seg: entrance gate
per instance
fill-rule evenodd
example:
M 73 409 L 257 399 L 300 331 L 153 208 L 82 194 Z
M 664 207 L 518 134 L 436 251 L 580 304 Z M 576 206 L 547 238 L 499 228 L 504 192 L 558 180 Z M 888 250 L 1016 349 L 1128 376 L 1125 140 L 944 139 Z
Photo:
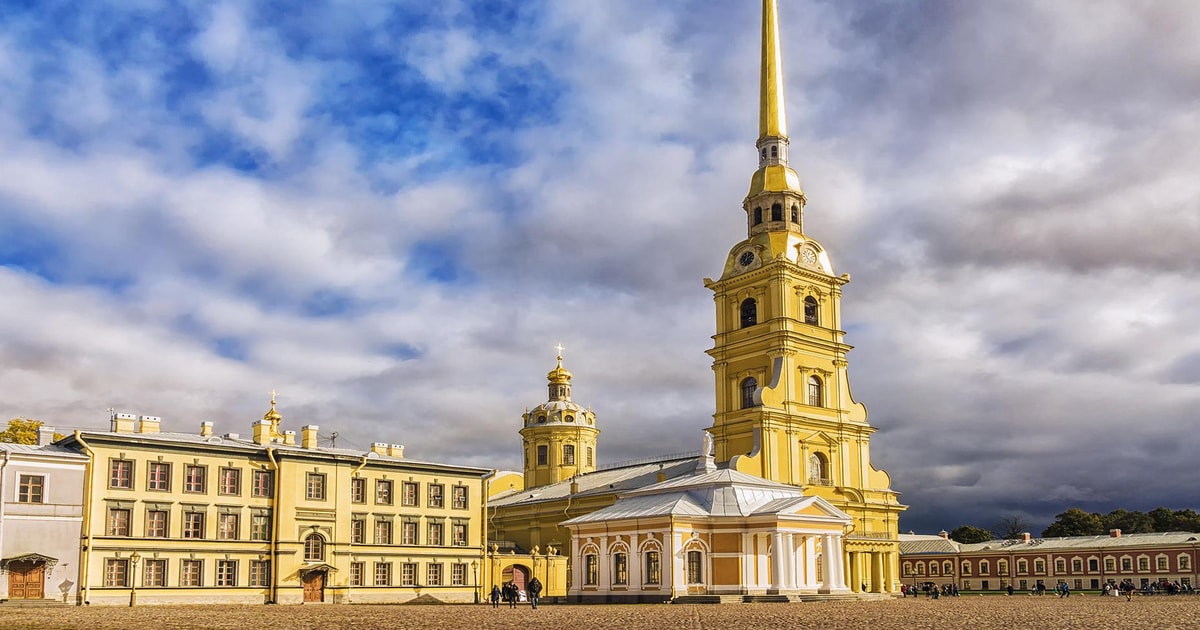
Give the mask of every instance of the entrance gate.
M 8 599 L 44 599 L 45 561 L 15 561 L 8 564 L 9 580 Z
M 312 571 L 303 575 L 302 579 L 303 589 L 303 603 L 319 603 L 324 601 L 325 572 L 319 571 Z

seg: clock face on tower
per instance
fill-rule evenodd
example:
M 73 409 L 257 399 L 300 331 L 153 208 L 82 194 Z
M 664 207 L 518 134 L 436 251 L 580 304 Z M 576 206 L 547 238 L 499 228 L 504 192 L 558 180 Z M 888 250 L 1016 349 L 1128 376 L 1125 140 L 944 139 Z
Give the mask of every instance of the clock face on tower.
M 817 264 L 817 256 L 815 251 L 808 247 L 803 247 L 800 252 L 801 258 L 803 263 L 811 266 Z
M 739 256 L 738 261 L 739 264 L 744 267 L 748 266 L 754 262 L 755 258 L 755 254 L 751 251 L 746 251 Z

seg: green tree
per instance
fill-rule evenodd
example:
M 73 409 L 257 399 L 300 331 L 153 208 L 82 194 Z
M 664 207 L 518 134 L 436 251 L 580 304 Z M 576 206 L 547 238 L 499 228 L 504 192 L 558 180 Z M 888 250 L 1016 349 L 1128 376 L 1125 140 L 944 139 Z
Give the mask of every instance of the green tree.
M 1056 516 L 1054 522 L 1042 532 L 1042 537 L 1057 537 L 1098 535 L 1106 533 L 1100 514 L 1086 512 L 1079 508 L 1071 508 Z
M 1200 532 L 1200 515 L 1192 509 L 1177 510 L 1173 511 L 1165 507 L 1160 507 L 1151 511 L 1147 516 L 1154 522 L 1154 531 L 1159 532 L 1179 531 L 1190 532 Z
M 998 524 L 994 527 L 993 531 L 1002 539 L 1011 540 L 1021 538 L 1023 534 L 1031 532 L 1031 524 L 1025 517 L 1015 514 L 1011 514 L 1001 518 Z
M 988 542 L 994 538 L 993 533 L 989 530 L 971 525 L 962 525 L 951 531 L 949 535 L 950 539 L 964 544 Z
M 1116 509 L 1101 518 L 1105 532 L 1119 528 L 1123 534 L 1142 533 L 1152 533 L 1156 531 L 1170 531 L 1168 530 L 1157 530 L 1153 517 L 1139 511 L 1130 511 L 1122 509 Z

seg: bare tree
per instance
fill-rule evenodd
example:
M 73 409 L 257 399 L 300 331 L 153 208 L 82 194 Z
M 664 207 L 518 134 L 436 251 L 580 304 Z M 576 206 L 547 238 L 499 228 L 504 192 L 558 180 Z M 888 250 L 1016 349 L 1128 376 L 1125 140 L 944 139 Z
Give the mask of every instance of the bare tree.
M 993 530 L 1001 539 L 1018 539 L 1025 533 L 1031 532 L 1031 524 L 1027 518 L 1017 514 L 1011 514 L 1002 517 Z

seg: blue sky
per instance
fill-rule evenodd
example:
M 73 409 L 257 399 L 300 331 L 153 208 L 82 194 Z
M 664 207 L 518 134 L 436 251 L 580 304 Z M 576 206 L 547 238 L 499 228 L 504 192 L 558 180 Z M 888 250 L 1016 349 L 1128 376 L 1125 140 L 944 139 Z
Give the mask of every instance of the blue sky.
M 0 293 L 0 412 L 69 427 L 106 427 L 106 408 L 163 416 L 165 430 L 191 431 L 211 419 L 220 432 L 246 432 L 277 388 L 286 424 L 339 432 L 340 447 L 404 442 L 411 457 L 508 468 L 519 466 L 519 414 L 545 399 L 544 378 L 562 341 L 578 399 L 599 414 L 602 462 L 694 449 L 712 414 L 712 300 L 701 279 L 719 274 L 728 248 L 745 236 L 740 204 L 755 162 L 759 6 L 757 2 L 612 0 L 381 2 L 126 2 L 7 2 L 0 10 Z M 927 532 L 1019 514 L 1040 527 L 1065 508 L 1197 507 L 1195 411 L 1200 400 L 1200 283 L 1195 282 L 1200 238 L 1200 75 L 1200 10 L 1191 2 L 872 3 L 783 0 L 781 7 L 792 158 L 810 200 L 806 224 L 853 280 L 843 298 L 854 392 L 878 428 L 872 454 L 912 507 L 901 527 Z

